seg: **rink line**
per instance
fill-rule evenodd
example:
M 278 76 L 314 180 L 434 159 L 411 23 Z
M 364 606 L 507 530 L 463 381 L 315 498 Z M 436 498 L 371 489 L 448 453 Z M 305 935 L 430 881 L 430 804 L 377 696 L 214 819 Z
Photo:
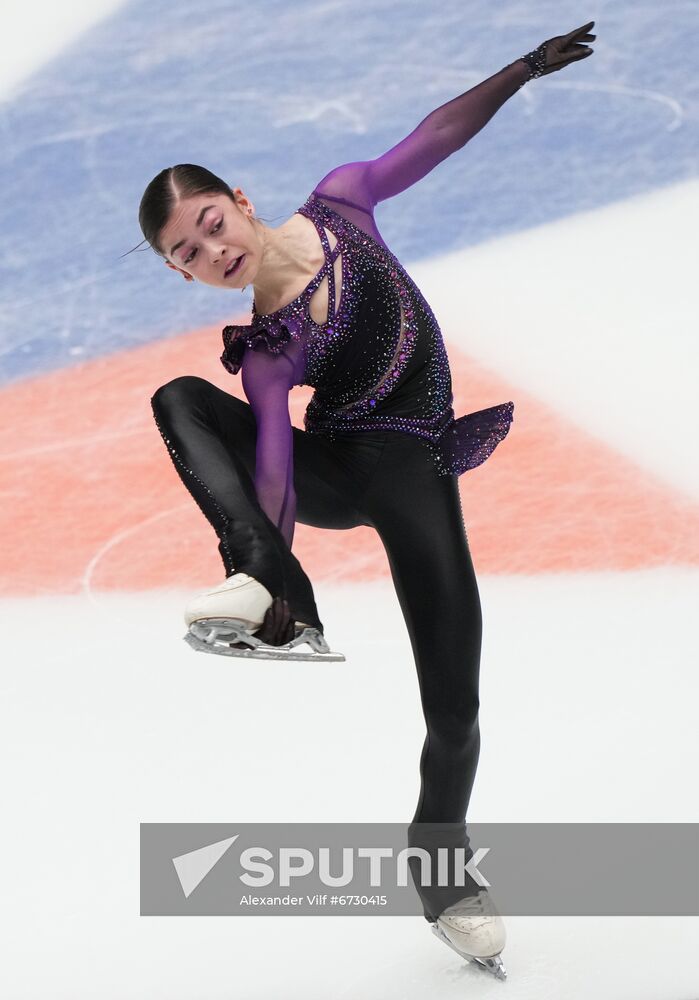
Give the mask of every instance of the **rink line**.
M 227 376 L 220 364 L 220 329 L 217 325 L 12 385 L 0 392 L 0 455 L 10 456 L 0 463 L 4 515 L 0 535 L 5 558 L 0 593 L 11 596 L 82 592 L 87 578 L 91 590 L 140 590 L 172 586 L 198 587 L 219 579 L 222 571 L 216 536 L 181 483 L 151 416 L 150 397 L 158 386 L 182 373 L 197 374 L 244 399 L 239 378 Z M 629 570 L 667 564 L 696 565 L 699 561 L 699 519 L 694 501 L 522 390 L 501 380 L 449 343 L 456 416 L 512 399 L 516 404 L 510 433 L 483 465 L 459 477 L 465 523 L 476 570 L 493 573 L 577 572 L 588 570 Z M 361 527 L 348 532 L 321 530 L 298 524 L 293 549 L 313 579 L 340 582 L 384 579 L 389 572 L 382 546 L 372 529 Z M 291 396 L 292 422 L 300 428 L 312 389 L 298 386 Z

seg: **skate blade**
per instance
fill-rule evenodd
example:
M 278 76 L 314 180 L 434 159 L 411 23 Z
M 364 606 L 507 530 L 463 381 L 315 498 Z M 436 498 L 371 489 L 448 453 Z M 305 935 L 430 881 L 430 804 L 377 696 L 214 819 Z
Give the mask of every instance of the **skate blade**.
M 196 620 L 190 624 L 189 630 L 183 638 L 194 650 L 205 652 L 251 659 L 268 659 L 298 661 L 320 661 L 335 662 L 346 661 L 344 654 L 331 651 L 323 635 L 316 628 L 306 627 L 288 643 L 279 646 L 269 645 L 249 632 L 250 623 L 240 619 L 221 617 Z M 244 642 L 248 648 L 234 648 L 231 643 Z M 298 647 L 302 645 L 310 646 L 310 650 Z
M 453 950 L 462 958 L 486 970 L 500 980 L 506 980 L 507 973 L 503 963 L 499 955 L 485 957 L 481 956 L 473 956 L 461 951 L 451 940 L 436 922 L 432 924 L 432 932 Z

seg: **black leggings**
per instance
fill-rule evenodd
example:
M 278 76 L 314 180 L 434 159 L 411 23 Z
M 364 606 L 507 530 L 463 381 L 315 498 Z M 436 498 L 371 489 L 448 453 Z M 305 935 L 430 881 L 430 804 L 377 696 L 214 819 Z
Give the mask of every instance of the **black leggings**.
M 479 757 L 478 694 L 482 623 L 479 592 L 464 527 L 457 476 L 438 476 L 431 453 L 421 440 L 398 431 L 339 433 L 336 441 L 293 427 L 294 484 L 297 498 L 296 522 L 328 529 L 347 529 L 364 524 L 375 528 L 384 547 L 413 650 L 427 731 L 420 762 L 421 787 L 417 808 L 408 832 L 410 846 L 463 846 L 472 857 L 464 822 Z M 180 376 L 157 389 L 151 401 L 156 422 L 168 446 L 178 473 L 216 532 L 226 575 L 240 570 L 260 580 L 273 595 L 287 597 L 293 619 L 321 627 L 310 581 L 279 531 L 258 504 L 254 485 L 256 422 L 249 404 L 197 376 Z M 447 906 L 478 888 L 466 873 L 466 886 L 418 887 L 426 919 L 432 921 Z

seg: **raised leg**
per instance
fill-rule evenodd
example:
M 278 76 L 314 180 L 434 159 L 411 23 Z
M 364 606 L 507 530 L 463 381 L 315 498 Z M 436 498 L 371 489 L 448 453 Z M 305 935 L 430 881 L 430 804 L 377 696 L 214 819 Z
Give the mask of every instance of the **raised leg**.
M 198 376 L 179 376 L 157 389 L 151 400 L 155 421 L 169 450 L 178 474 L 217 534 L 226 575 L 243 571 L 261 581 L 273 595 L 288 599 L 292 616 L 322 630 L 310 581 L 278 529 L 259 505 L 254 485 L 256 424 L 250 405 Z M 338 466 L 328 442 L 294 427 L 295 488 L 297 495 L 297 520 L 322 527 L 347 528 L 362 524 L 361 515 L 344 499 L 342 466 Z

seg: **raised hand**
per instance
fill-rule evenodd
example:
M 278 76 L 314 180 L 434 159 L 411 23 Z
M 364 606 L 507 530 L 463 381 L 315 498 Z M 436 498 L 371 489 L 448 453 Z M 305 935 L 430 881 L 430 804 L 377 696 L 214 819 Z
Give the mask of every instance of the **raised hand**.
M 596 22 L 592 21 L 562 36 L 556 36 L 544 42 L 535 50 L 523 58 L 531 67 L 533 77 L 546 75 L 559 70 L 573 62 L 586 58 L 593 54 L 593 49 L 586 43 L 596 40 L 596 34 L 590 34 L 590 30 Z

